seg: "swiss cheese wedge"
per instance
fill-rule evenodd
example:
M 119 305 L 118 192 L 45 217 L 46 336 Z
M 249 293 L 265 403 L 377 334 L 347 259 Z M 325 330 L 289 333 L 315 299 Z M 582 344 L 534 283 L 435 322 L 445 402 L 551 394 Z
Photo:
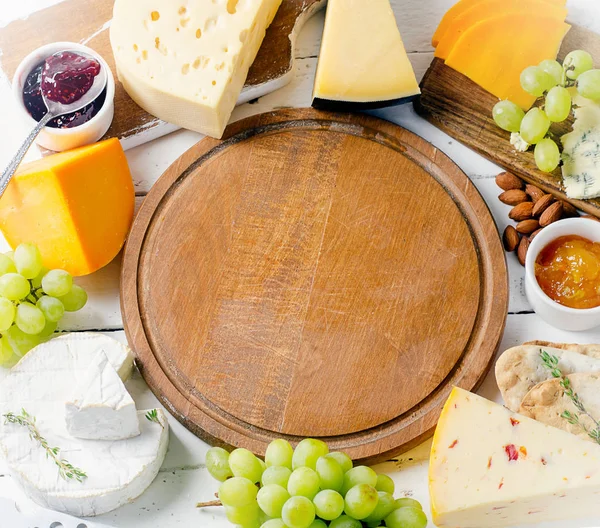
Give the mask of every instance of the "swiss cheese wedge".
M 552 4 L 545 0 L 480 0 L 480 1 L 455 17 L 441 36 L 435 52 L 435 57 L 446 59 L 455 44 L 465 31 L 482 20 L 510 13 L 527 14 L 534 19 L 539 13 L 546 17 L 554 17 L 560 21 L 565 21 L 568 11 L 565 7 Z M 512 46 L 512 38 L 505 45 Z
M 508 13 L 483 20 L 466 30 L 454 45 L 446 60 L 446 64 L 463 74 L 500 99 L 509 99 L 527 111 L 537 99 L 521 89 L 520 80 L 521 72 L 529 66 L 539 64 L 542 60 L 555 59 L 563 39 L 570 26 L 563 21 L 554 17 L 542 16 L 532 17 L 530 13 Z
M 583 440 L 571 434 L 511 412 L 502 406 L 455 387 L 447 401 L 436 429 L 431 452 L 429 475 L 433 520 L 436 526 L 451 528 L 479 528 L 519 526 L 523 524 L 597 515 L 600 492 L 600 446 Z
M 450 9 L 446 13 L 440 23 L 432 39 L 432 44 L 435 48 L 437 46 L 442 36 L 452 23 L 454 19 L 477 4 L 484 3 L 486 0 L 460 0 Z M 566 3 L 566 0 L 543 0 L 547 3 L 565 7 Z

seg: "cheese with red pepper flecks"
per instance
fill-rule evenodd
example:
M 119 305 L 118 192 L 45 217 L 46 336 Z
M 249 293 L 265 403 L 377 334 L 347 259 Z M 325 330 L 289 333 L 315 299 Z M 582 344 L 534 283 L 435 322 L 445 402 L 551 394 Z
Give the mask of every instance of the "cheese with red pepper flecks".
M 582 440 L 571 434 L 511 412 L 504 407 L 456 387 L 446 403 L 438 424 L 433 442 L 430 462 L 429 481 L 434 523 L 439 527 L 456 528 L 482 528 L 510 526 L 576 517 L 597 516 L 600 502 L 600 445 Z

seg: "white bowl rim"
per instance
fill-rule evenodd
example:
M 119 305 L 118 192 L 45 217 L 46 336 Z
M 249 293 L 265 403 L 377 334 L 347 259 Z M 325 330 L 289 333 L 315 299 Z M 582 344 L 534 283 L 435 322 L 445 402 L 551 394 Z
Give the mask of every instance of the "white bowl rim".
M 600 315 L 600 307 L 578 309 L 565 306 L 551 299 L 541 288 L 535 276 L 535 271 L 534 266 L 538 256 L 542 249 L 546 247 L 548 243 L 558 237 L 554 233 L 558 228 L 573 227 L 571 234 L 586 237 L 578 232 L 577 226 L 585 225 L 598 231 L 598 240 L 593 242 L 600 243 L 600 222 L 580 217 L 564 219 L 553 223 L 544 228 L 532 241 L 527 253 L 525 270 L 526 276 L 527 286 L 532 288 L 539 298 L 547 305 L 565 314 L 574 315 Z
M 22 94 L 23 84 L 20 79 L 24 80 L 36 64 L 40 62 L 43 56 L 47 57 L 59 50 L 64 49 L 69 49 L 78 50 L 89 54 L 95 57 L 107 71 L 107 90 L 105 102 L 102 107 L 95 116 L 88 121 L 75 127 L 69 128 L 56 128 L 45 126 L 43 130 L 48 133 L 58 136 L 67 136 L 81 133 L 87 129 L 95 126 L 98 121 L 103 118 L 106 113 L 110 112 L 110 107 L 114 105 L 115 85 L 114 77 L 108 64 L 100 54 L 94 50 L 82 44 L 64 41 L 47 44 L 36 49 L 31 52 L 19 63 L 12 80 L 12 87 L 13 95 L 17 102 L 20 112 L 30 123 L 33 127 L 38 123 L 29 113 L 25 107 Z

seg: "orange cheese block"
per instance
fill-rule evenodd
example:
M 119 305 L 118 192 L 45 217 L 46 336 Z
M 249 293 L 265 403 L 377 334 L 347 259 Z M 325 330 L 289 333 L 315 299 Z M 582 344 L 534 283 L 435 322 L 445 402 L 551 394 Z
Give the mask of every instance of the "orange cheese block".
M 550 4 L 547 0 L 482 0 L 477 3 L 455 17 L 448 26 L 440 39 L 435 52 L 435 57 L 446 59 L 454 45 L 465 31 L 480 21 L 503 14 L 516 13 L 528 14 L 533 18 L 542 13 L 544 17 L 555 17 L 561 21 L 565 21 L 568 11 L 564 6 Z M 510 46 L 512 42 L 508 41 L 505 45 Z
M 105 141 L 47 157 L 21 167 L 0 199 L 0 228 L 12 248 L 24 242 L 37 244 L 44 259 L 44 265 L 51 269 L 63 269 L 76 276 L 87 275 L 106 265 L 119 253 L 129 231 L 134 211 L 134 189 L 132 179 L 124 152 L 117 138 Z
M 432 39 L 432 44 L 435 48 L 437 46 L 442 36 L 451 24 L 454 19 L 461 14 L 477 4 L 484 2 L 486 0 L 460 0 L 449 10 L 446 13 L 442 19 Z M 548 3 L 564 7 L 567 0 L 543 0 Z M 540 16 L 546 13 L 540 12 Z
M 532 106 L 536 99 L 521 88 L 520 75 L 526 67 L 539 64 L 542 60 L 555 59 L 563 39 L 570 26 L 563 21 L 553 17 L 533 17 L 528 13 L 509 13 L 484 20 L 476 24 L 462 34 L 447 57 L 446 64 L 469 78 L 500 99 L 508 99 L 526 110 Z

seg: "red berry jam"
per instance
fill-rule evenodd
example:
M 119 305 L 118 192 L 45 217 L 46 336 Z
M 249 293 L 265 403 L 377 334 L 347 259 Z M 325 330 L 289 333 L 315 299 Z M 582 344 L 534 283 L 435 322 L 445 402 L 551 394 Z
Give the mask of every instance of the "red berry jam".
M 42 71 L 45 65 L 45 61 L 39 64 L 30 72 L 25 81 L 23 91 L 23 98 L 24 104 L 28 112 L 36 121 L 40 121 L 47 112 L 41 91 L 42 75 Z M 99 111 L 104 104 L 107 93 L 105 88 L 97 98 L 91 103 L 75 112 L 63 115 L 50 121 L 47 126 L 54 128 L 73 128 L 81 125 L 92 119 Z
M 91 58 L 69 51 L 63 51 L 47 58 L 42 71 L 41 89 L 43 94 L 48 100 L 67 105 L 75 102 L 82 98 L 91 88 L 95 77 L 99 74 L 101 67 L 99 62 Z

